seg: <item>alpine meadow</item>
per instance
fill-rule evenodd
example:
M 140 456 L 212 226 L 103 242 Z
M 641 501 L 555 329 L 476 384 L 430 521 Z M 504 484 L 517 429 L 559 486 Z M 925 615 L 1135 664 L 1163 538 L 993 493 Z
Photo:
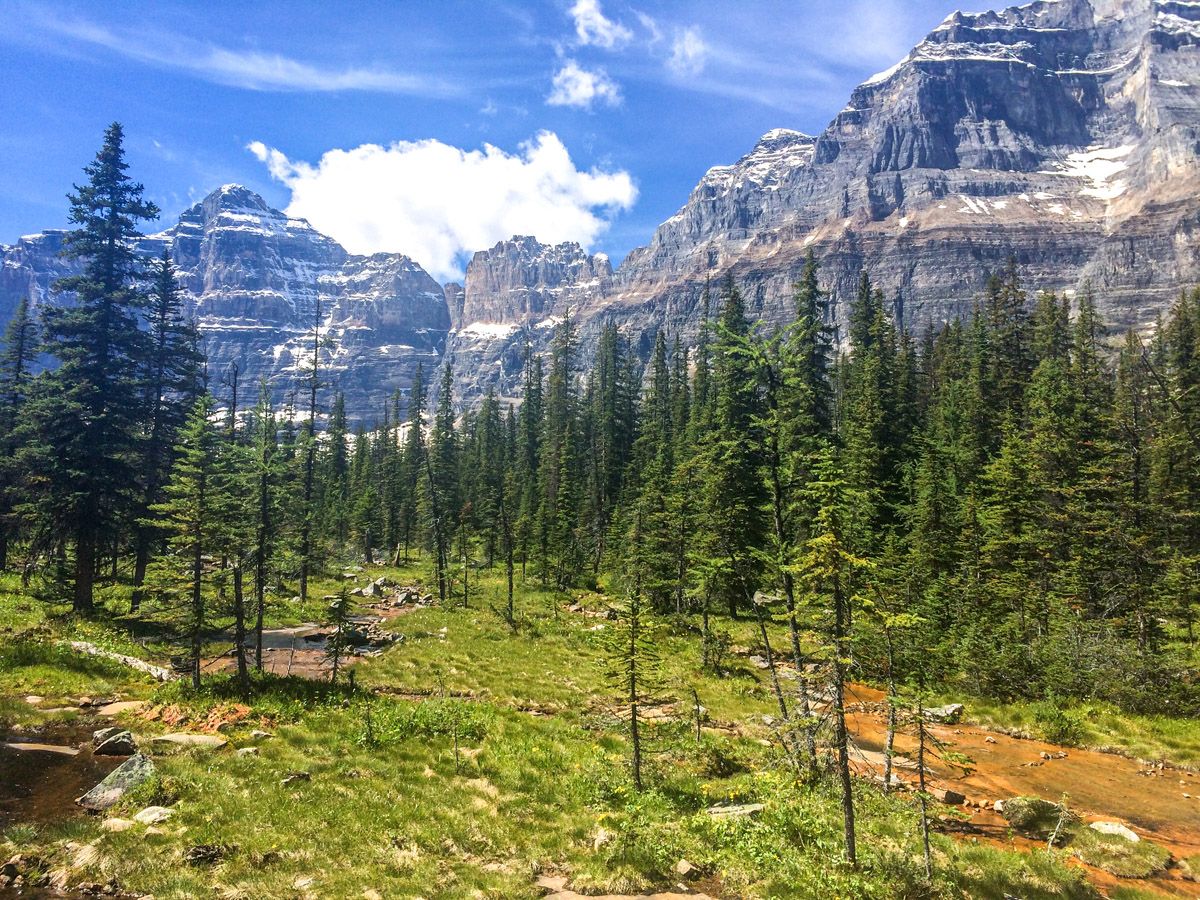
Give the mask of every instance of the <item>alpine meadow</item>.
M 0 149 L 0 229 L 36 214 L 62 221 L 0 251 L 0 898 L 793 898 L 1135 898 L 1200 896 L 1200 4 L 1166 0 L 1042 0 L 994 12 L 958 13 L 938 1 L 648 8 L 595 0 L 365 7 L 132 5 L 47 8 L 0 0 L 21 34 L 2 36 L 14 115 Z M 774 126 L 734 165 L 713 164 L 767 120 L 820 124 L 850 90 L 850 102 L 816 135 Z M 860 63 L 903 60 L 864 82 Z M 702 174 L 681 208 L 677 190 Z

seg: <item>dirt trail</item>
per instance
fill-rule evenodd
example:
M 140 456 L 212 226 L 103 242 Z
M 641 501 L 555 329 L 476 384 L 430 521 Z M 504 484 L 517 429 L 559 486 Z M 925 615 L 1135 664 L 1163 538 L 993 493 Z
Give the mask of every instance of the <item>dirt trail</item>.
M 1006 820 L 990 809 L 992 801 L 1029 794 L 1057 802 L 1065 797 L 1068 806 L 1088 821 L 1115 820 L 1126 823 L 1141 835 L 1167 848 L 1178 858 L 1200 853 L 1200 777 L 1165 765 L 1161 770 L 1122 756 L 1079 749 L 1066 749 L 1066 758 L 1043 759 L 1043 753 L 1053 756 L 1065 748 L 1035 740 L 1024 740 L 965 724 L 930 727 L 931 733 L 949 749 L 968 755 L 974 764 L 967 772 L 938 759 L 931 763 L 934 785 L 951 788 L 989 808 L 965 808 L 979 837 L 1012 847 Z M 848 714 L 848 726 L 857 745 L 869 751 L 882 751 L 887 733 L 884 719 L 876 710 L 884 695 L 867 686 L 853 685 L 847 701 L 864 705 Z M 1134 885 L 1144 889 L 1151 887 L 1173 896 L 1200 897 L 1200 884 L 1182 880 L 1174 870 L 1165 877 L 1148 880 L 1119 879 L 1085 866 L 1099 887 Z M 914 740 L 906 735 L 897 735 L 896 750 L 910 758 L 916 755 Z M 1016 846 L 1021 849 L 1045 846 L 1017 839 Z M 915 773 L 900 770 L 900 776 L 909 782 L 915 779 Z

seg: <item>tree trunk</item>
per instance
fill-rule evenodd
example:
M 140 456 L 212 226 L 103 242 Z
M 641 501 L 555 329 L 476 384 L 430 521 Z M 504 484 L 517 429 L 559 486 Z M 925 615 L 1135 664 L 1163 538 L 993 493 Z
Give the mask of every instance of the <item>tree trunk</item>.
M 248 691 L 249 683 L 245 644 L 246 640 L 246 621 L 243 582 L 243 571 L 241 565 L 237 564 L 233 569 L 233 584 L 235 623 L 235 638 L 238 681 L 244 696 Z
M 76 546 L 75 575 L 73 597 L 73 609 L 75 613 L 90 614 L 94 608 L 93 596 L 94 592 L 96 537 L 90 526 L 77 530 Z
M 835 737 L 838 773 L 841 786 L 846 860 L 852 867 L 857 867 L 855 825 L 855 816 L 849 758 L 849 739 L 846 726 L 845 711 L 846 607 L 840 579 L 835 576 L 834 587 L 835 600 L 834 631 L 834 673 Z
M 193 555 L 191 604 L 192 608 L 191 663 L 192 687 L 198 690 L 200 686 L 204 608 L 202 592 L 203 557 L 201 542 L 197 540 Z
M 925 776 L 925 754 L 926 734 L 923 703 L 923 699 L 919 694 L 917 711 L 918 737 L 917 768 L 918 772 L 918 792 L 925 871 L 927 879 L 932 878 L 932 862 Z

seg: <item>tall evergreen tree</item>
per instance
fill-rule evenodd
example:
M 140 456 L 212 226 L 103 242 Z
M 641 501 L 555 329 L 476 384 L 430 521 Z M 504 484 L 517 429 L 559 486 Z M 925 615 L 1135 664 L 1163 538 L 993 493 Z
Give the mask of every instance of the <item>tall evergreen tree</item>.
M 127 176 L 122 127 L 116 122 L 106 130 L 103 146 L 85 172 L 88 181 L 70 194 L 70 221 L 78 227 L 65 238 L 65 254 L 82 261 L 83 273 L 57 282 L 58 291 L 75 293 L 73 305 L 49 307 L 44 314 L 45 351 L 55 358 L 58 366 L 43 375 L 29 407 L 26 433 L 37 438 L 27 445 L 23 468 L 30 474 L 46 526 L 70 536 L 74 547 L 73 607 L 81 613 L 92 609 L 100 548 L 114 542 L 120 523 L 136 500 L 137 471 L 144 412 L 139 371 L 150 345 L 139 321 L 145 306 L 143 263 L 134 251 L 139 222 L 157 218 L 158 207 L 143 199 L 143 187 Z

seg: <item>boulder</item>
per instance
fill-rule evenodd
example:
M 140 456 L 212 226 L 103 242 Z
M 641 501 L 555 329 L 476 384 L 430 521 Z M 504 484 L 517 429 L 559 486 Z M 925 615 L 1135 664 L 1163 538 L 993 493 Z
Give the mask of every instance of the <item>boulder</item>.
M 945 804 L 954 806 L 963 805 L 966 801 L 965 795 L 951 789 L 945 788 L 932 788 L 929 792 L 935 799 Z
M 138 812 L 134 817 L 134 821 L 140 824 L 147 825 L 156 825 L 164 822 L 171 818 L 174 814 L 174 810 L 160 806 L 149 806 Z
M 144 783 L 154 775 L 155 767 L 149 758 L 139 753 L 130 757 L 93 788 L 76 800 L 77 804 L 88 810 L 101 811 L 108 809 L 116 803 L 128 792 Z
M 686 859 L 679 859 L 672 869 L 679 876 L 686 879 L 692 878 L 699 874 L 697 868 Z
M 133 737 L 129 731 L 120 729 L 102 729 L 93 736 L 94 755 L 105 755 L 130 756 L 137 752 L 137 747 Z M 96 736 L 106 732 L 112 732 L 102 739 L 98 741 Z
M 961 718 L 964 708 L 962 704 L 956 703 L 952 703 L 940 707 L 926 708 L 925 713 L 926 719 L 932 722 L 943 724 L 956 724 Z
M 187 747 L 197 747 L 209 749 L 219 749 L 229 744 L 226 738 L 215 735 L 178 733 L 157 736 L 153 740 L 157 743 L 167 743 Z
M 1124 824 L 1116 822 L 1100 821 L 1091 823 L 1088 827 L 1097 832 L 1102 834 L 1121 837 L 1128 841 L 1135 843 L 1139 842 L 1140 838 L 1134 831 Z

